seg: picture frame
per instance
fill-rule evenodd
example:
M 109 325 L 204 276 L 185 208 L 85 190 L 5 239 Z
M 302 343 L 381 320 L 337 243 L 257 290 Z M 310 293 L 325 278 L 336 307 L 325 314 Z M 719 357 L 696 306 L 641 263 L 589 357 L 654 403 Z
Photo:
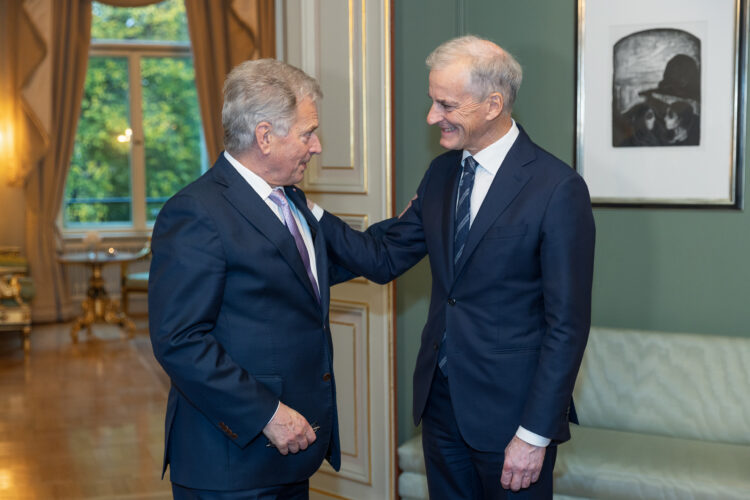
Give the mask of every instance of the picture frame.
M 577 99 L 575 167 L 587 183 L 594 206 L 742 208 L 745 135 L 747 24 L 747 0 L 674 0 L 646 1 L 577 0 Z

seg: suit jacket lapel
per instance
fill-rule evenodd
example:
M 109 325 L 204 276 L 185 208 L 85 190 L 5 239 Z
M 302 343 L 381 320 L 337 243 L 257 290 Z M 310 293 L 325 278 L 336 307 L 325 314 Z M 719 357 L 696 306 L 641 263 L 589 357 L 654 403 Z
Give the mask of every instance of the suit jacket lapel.
M 317 220 L 307 206 L 306 201 L 301 195 L 297 188 L 292 186 L 285 188 L 287 195 L 295 204 L 299 211 L 304 217 L 310 229 L 314 246 L 320 301 L 324 315 L 327 314 L 330 295 L 328 276 L 328 270 L 327 251 L 325 241 Z M 311 287 L 311 293 L 314 293 Z
M 294 271 L 308 291 L 315 297 L 313 289 L 293 238 L 287 229 L 272 212 L 268 206 L 225 158 L 222 154 L 212 169 L 215 181 L 227 187 L 223 193 L 224 197 L 237 209 L 243 217 L 276 246 L 282 256 Z
M 448 178 L 444 184 L 445 188 L 441 198 L 443 201 L 440 219 L 443 225 L 440 234 L 445 235 L 447 241 L 441 247 L 447 249 L 444 256 L 444 268 L 448 270 L 448 282 L 453 282 L 455 274 L 454 267 L 454 245 L 455 219 L 457 192 L 461 170 L 460 156 L 458 156 L 458 162 L 455 169 L 449 169 Z
M 480 208 L 471 226 L 461 258 L 457 264 L 454 276 L 458 276 L 461 270 L 493 222 L 497 219 L 513 200 L 530 178 L 529 173 L 522 167 L 534 159 L 535 155 L 532 144 L 525 132 L 521 129 L 518 137 L 500 167 Z

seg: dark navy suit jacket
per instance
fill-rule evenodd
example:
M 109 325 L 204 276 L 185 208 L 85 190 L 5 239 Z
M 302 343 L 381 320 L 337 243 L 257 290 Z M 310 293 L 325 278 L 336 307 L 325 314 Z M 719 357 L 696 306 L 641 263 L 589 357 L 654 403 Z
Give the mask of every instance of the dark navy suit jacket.
M 434 159 L 425 175 L 409 210 L 379 239 L 355 232 L 328 212 L 321 220 L 332 260 L 375 281 L 385 283 L 406 270 L 428 254 L 432 277 L 431 303 L 414 372 L 413 421 L 418 424 L 426 404 L 443 333 L 447 332 L 448 371 L 451 400 L 461 434 L 470 446 L 481 451 L 502 452 L 519 426 L 558 442 L 569 439 L 571 395 L 589 332 L 595 230 L 589 195 L 583 179 L 565 164 L 534 144 L 522 129 L 498 172 L 472 224 L 460 262 L 453 266 L 454 221 L 461 152 L 452 150 Z
M 161 210 L 153 230 L 149 293 L 150 332 L 155 355 L 173 382 L 168 396 L 164 469 L 169 462 L 171 481 L 192 488 L 218 490 L 248 489 L 304 480 L 314 473 L 326 457 L 336 470 L 341 465 L 329 317 L 329 271 L 323 236 L 300 190 L 287 186 L 286 193 L 306 219 L 313 235 L 321 300 L 319 304 L 291 234 L 246 181 L 240 176 L 222 154 L 212 169 L 170 199 Z M 307 450 L 285 456 L 269 446 L 262 430 L 275 412 L 279 400 L 302 414 L 311 423 L 318 423 L 317 440 Z M 335 282 L 342 279 L 334 270 L 330 277 Z

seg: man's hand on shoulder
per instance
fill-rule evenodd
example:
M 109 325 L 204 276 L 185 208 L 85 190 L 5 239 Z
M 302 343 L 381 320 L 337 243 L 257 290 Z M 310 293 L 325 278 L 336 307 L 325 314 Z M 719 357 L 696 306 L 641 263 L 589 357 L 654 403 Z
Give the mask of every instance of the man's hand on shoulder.
M 539 479 L 546 451 L 546 447 L 538 447 L 525 442 L 515 435 L 505 449 L 505 458 L 501 476 L 501 484 L 504 489 L 510 489 L 515 492 L 523 488 L 527 488 Z
M 263 433 L 282 455 L 286 455 L 290 452 L 295 453 L 305 449 L 315 441 L 316 437 L 315 433 L 310 425 L 304 417 L 296 411 L 280 402 L 279 407 L 271 421 L 263 428 Z
M 400 218 L 404 215 L 411 206 L 413 201 L 417 200 L 418 194 L 415 194 L 412 198 L 408 203 L 407 205 L 398 216 Z
M 418 195 L 416 193 L 399 215 L 398 218 L 401 218 L 407 211 L 411 206 L 413 201 L 417 200 Z M 312 199 L 307 198 L 306 202 L 309 209 L 311 211 L 315 214 L 317 209 L 315 208 L 319 206 L 311 200 Z M 321 218 L 316 215 L 316 218 L 320 219 Z

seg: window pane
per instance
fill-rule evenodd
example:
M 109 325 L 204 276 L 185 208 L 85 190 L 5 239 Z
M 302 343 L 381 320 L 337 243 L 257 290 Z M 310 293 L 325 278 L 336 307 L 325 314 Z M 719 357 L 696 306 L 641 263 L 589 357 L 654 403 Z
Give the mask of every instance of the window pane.
M 165 200 L 201 174 L 204 154 L 201 144 L 201 123 L 194 78 L 193 61 L 185 57 L 143 57 L 141 61 L 143 123 L 145 140 L 147 221 L 154 221 Z
M 129 155 L 130 151 L 129 118 L 128 61 L 121 57 L 90 57 L 85 84 L 85 90 L 72 159 L 66 185 L 64 204 L 64 223 L 66 227 L 80 223 L 126 222 L 131 220 Z
M 94 2 L 92 6 L 92 40 L 134 40 L 157 41 L 189 42 L 189 37 L 184 4 L 184 0 L 166 0 L 159 3 L 143 7 L 131 8 L 115 7 Z

